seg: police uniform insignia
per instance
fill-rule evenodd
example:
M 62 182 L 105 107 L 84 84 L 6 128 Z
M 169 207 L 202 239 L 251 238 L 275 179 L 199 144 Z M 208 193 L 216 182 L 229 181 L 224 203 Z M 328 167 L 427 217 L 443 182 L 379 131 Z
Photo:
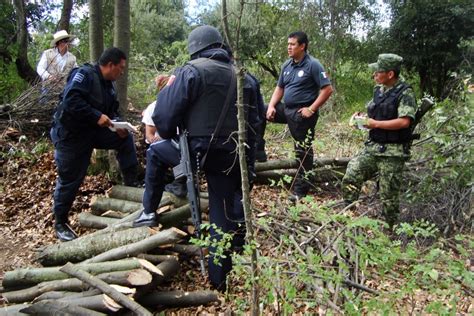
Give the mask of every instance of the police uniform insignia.
M 299 78 L 303 77 L 304 73 L 303 69 L 302 71 L 301 69 L 298 73 L 298 77 L 301 77 Z
M 325 78 L 326 80 L 327 76 L 326 72 L 321 72 L 321 75 L 324 80 Z
M 81 73 L 76 73 L 73 79 L 73 82 L 83 83 L 82 82 L 84 79 L 84 75 Z

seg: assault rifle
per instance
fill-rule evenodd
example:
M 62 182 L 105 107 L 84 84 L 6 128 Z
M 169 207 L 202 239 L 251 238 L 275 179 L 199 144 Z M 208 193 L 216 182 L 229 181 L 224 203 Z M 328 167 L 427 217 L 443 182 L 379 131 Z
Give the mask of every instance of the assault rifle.
M 201 233 L 201 215 L 200 211 L 199 188 L 198 178 L 199 166 L 199 161 L 197 161 L 198 170 L 197 170 L 196 174 L 193 173 L 190 154 L 189 152 L 188 137 L 188 133 L 186 130 L 180 129 L 179 140 L 179 146 L 181 155 L 179 164 L 173 168 L 173 172 L 175 179 L 179 179 L 186 177 L 187 196 L 190 204 L 191 214 L 192 219 L 195 229 L 196 237 L 200 239 Z M 204 277 L 206 275 L 204 263 L 204 257 L 202 248 L 200 246 L 200 261 L 201 271 Z

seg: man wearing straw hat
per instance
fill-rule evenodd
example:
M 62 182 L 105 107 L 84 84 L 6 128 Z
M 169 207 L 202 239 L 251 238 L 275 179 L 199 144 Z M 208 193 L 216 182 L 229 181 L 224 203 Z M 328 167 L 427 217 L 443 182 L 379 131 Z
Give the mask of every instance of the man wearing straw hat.
M 55 33 L 51 42 L 51 47 L 53 48 L 44 51 L 37 66 L 37 73 L 39 74 L 43 81 L 50 80 L 62 81 L 64 86 L 65 81 L 68 74 L 74 67 L 78 67 L 75 56 L 68 51 L 69 45 L 74 36 L 69 34 L 64 29 Z

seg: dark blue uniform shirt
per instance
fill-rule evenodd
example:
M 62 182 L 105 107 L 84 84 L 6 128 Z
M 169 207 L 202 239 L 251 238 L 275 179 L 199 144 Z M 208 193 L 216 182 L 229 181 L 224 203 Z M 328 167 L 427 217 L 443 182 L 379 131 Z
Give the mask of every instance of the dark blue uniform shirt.
M 55 116 L 65 128 L 71 131 L 75 131 L 85 127 L 98 127 L 97 123 L 101 115 L 105 114 L 111 119 L 118 119 L 118 104 L 114 83 L 104 79 L 98 65 L 93 65 L 86 65 L 73 69 L 69 75 L 58 110 L 59 113 Z
M 329 79 L 322 65 L 318 60 L 306 53 L 303 59 L 298 63 L 294 63 L 293 59 L 288 60 L 283 64 L 278 82 L 278 86 L 284 89 L 284 102 L 287 107 L 292 108 L 311 105 L 315 101 L 319 94 L 321 88 L 331 84 Z

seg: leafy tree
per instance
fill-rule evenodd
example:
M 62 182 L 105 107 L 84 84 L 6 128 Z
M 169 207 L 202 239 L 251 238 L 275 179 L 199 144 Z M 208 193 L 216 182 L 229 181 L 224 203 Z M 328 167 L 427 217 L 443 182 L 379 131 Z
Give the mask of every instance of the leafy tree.
M 415 1 L 391 1 L 392 23 L 388 33 L 388 37 L 385 41 L 391 50 L 405 57 L 405 63 L 408 68 L 417 72 L 420 78 L 420 86 L 421 90 L 439 98 L 445 98 L 449 92 L 449 82 L 451 73 L 459 70 L 460 66 L 467 57 L 468 48 L 465 42 L 473 39 L 474 31 L 474 3 L 469 0 L 419 0 Z

